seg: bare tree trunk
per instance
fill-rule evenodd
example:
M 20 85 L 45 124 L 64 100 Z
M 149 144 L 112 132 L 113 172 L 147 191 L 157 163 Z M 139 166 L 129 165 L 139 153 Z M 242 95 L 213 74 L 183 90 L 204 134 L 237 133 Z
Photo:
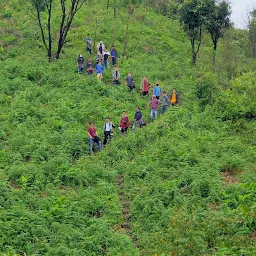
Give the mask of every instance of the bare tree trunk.
M 215 67 L 216 59 L 217 45 L 218 41 L 217 37 L 213 37 L 212 35 L 211 39 L 212 37 L 213 47 L 213 51 L 214 49 L 212 62 L 213 64 L 213 69 Z
M 127 21 L 126 33 L 125 37 L 124 48 L 124 54 L 123 52 L 124 56 L 126 55 L 126 51 L 128 40 L 128 32 L 129 24 L 130 16 L 129 14 Z
M 51 30 L 51 17 L 52 5 L 52 1 L 51 1 L 45 6 L 47 6 L 48 14 L 47 26 L 48 36 L 48 60 L 51 61 L 52 59 L 52 45 Z
M 196 57 L 195 46 L 195 40 L 193 37 L 191 40 L 192 54 L 192 64 L 195 65 L 196 63 L 196 59 L 197 55 Z
M 116 0 L 114 0 L 114 18 L 116 18 Z
M 114 22 L 113 38 L 113 46 L 115 44 L 117 32 L 117 20 L 116 5 L 116 0 L 114 0 L 114 18 L 115 18 L 113 22 Z
M 59 37 L 58 46 L 56 54 L 56 59 L 60 58 L 59 57 L 62 46 L 61 46 L 63 38 L 63 30 L 66 17 L 66 11 L 65 4 L 65 0 L 61 0 L 60 3 L 61 3 L 62 13 L 62 17 L 60 27 L 59 33 Z
M 201 26 L 199 32 L 199 36 L 197 48 L 195 51 L 195 39 L 193 36 L 190 40 L 191 42 L 192 54 L 192 64 L 194 65 L 196 64 L 197 56 L 197 55 L 199 51 L 202 40 L 202 28 Z
M 107 11 L 109 7 L 109 0 L 107 0 Z
M 43 43 L 44 46 L 47 51 L 48 54 L 48 46 L 47 46 L 45 37 L 43 28 L 41 20 L 40 12 L 37 8 L 37 17 L 39 24 L 39 25 L 41 32 L 41 36 Z
M 128 40 L 128 32 L 130 20 L 131 17 L 134 12 L 134 8 L 130 6 L 128 10 L 128 16 L 127 21 L 126 32 L 125 36 L 124 49 L 124 53 L 123 53 L 125 57 L 126 53 L 127 46 Z
M 113 38 L 113 45 L 116 40 L 117 30 L 117 22 L 118 24 L 117 16 L 114 20 L 114 25 Z
M 215 47 L 214 45 L 213 59 L 213 69 L 215 67 L 216 59 L 217 47 L 217 43 Z
M 215 68 L 216 64 L 216 52 L 218 51 L 214 50 L 213 52 L 212 61 L 212 68 L 215 73 L 216 70 L 216 66 Z
M 66 13 L 66 9 L 65 4 L 66 0 L 61 0 L 60 3 L 61 3 L 62 13 L 62 20 L 60 26 L 59 38 L 57 51 L 56 52 L 56 59 L 58 59 L 61 52 L 62 48 L 68 41 L 66 41 L 66 39 L 67 35 L 72 23 L 74 16 L 76 13 L 83 5 L 86 0 L 71 0 L 71 6 L 68 15 Z
M 95 27 L 94 38 L 93 42 L 94 42 L 93 46 L 95 50 L 97 36 L 98 22 L 97 16 L 96 15 L 95 22 Z

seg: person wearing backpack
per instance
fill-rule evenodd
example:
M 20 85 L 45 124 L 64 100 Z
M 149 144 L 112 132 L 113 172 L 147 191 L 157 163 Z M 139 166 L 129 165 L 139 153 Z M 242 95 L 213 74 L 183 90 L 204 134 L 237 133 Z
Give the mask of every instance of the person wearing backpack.
M 167 110 L 170 105 L 170 100 L 167 95 L 165 91 L 162 93 L 162 113 L 161 111 L 162 114 Z
M 140 128 L 145 125 L 146 125 L 146 124 L 142 116 L 142 112 L 141 112 L 139 107 L 136 107 L 136 111 L 134 117 L 134 123 L 132 127 L 133 132 L 137 126 L 138 127 Z
M 104 148 L 106 144 L 111 141 L 113 132 L 113 128 L 115 128 L 115 125 L 111 122 L 110 121 L 109 117 L 106 117 L 106 120 L 104 124 L 104 137 L 103 144 Z
M 87 134 L 88 134 L 89 138 L 89 150 L 90 154 L 92 154 L 92 150 L 94 142 L 95 143 L 97 143 L 98 147 L 98 151 L 101 151 L 102 147 L 101 149 L 101 142 L 99 137 L 98 136 L 96 129 L 94 127 L 94 123 L 92 122 L 90 122 L 90 126 L 89 126 Z
M 103 56 L 98 50 L 96 58 L 96 63 L 99 64 L 97 63 L 102 62 L 103 58 Z
M 173 88 L 172 93 L 170 98 L 170 102 L 172 106 L 176 106 L 174 105 L 178 104 L 179 100 L 179 95 L 176 90 L 177 89 Z
M 92 75 L 94 71 L 93 64 L 92 65 L 92 60 L 90 59 L 88 59 L 86 66 L 86 68 L 88 75 Z
M 156 85 L 154 88 L 153 95 L 154 95 L 157 97 L 155 98 L 159 100 L 161 93 L 161 86 L 160 88 L 159 83 L 157 80 Z
M 84 70 L 84 59 L 82 55 L 83 54 L 80 54 L 77 60 L 78 73 L 82 73 Z

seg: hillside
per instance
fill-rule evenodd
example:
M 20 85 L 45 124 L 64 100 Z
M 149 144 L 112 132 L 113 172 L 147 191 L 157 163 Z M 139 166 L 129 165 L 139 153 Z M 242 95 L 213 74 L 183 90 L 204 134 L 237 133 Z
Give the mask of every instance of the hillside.
M 123 55 L 127 18 L 126 6 L 118 6 L 117 18 L 113 18 L 113 8 L 112 3 L 107 11 L 105 1 L 90 1 L 77 13 L 65 47 L 58 61 L 48 63 L 41 41 L 35 13 L 28 2 L 21 0 L 5 1 L 0 6 L 0 58 L 1 84 L 0 103 L 0 255 L 132 255 L 256 255 L 256 249 L 256 101 L 256 61 L 249 58 L 244 44 L 246 32 L 231 29 L 220 42 L 215 69 L 212 68 L 212 47 L 210 37 L 205 36 L 196 67 L 190 64 L 190 46 L 188 38 L 181 29 L 177 20 L 164 17 L 149 8 L 138 6 L 129 24 L 127 54 Z M 122 82 L 122 86 L 111 86 L 111 69 L 105 70 L 103 82 L 99 82 L 95 76 L 89 77 L 84 74 L 77 74 L 76 60 L 80 51 L 86 58 L 84 38 L 89 32 L 94 37 L 96 20 L 98 24 L 96 42 L 103 40 L 108 47 L 113 43 L 113 34 L 116 29 L 115 45 L 120 55 L 118 62 Z M 124 136 L 116 128 L 112 142 L 102 151 L 89 156 L 87 129 L 92 120 L 102 139 L 105 116 L 109 116 L 115 124 L 119 124 L 121 113 L 125 110 L 132 121 L 136 106 L 140 106 L 148 125 Z M 139 94 L 139 86 L 145 74 L 153 84 L 158 80 L 165 91 L 170 92 L 173 87 L 177 88 L 182 100 L 180 104 L 171 108 L 151 124 L 149 120 L 148 98 L 142 98 Z M 124 80 L 129 70 L 135 78 L 136 88 L 131 94 L 125 86 Z

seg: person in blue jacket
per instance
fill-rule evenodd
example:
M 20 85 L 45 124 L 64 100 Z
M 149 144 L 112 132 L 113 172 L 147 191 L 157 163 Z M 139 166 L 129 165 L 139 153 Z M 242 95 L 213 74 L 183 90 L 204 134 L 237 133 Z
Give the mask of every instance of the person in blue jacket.
M 157 80 L 156 85 L 154 88 L 153 95 L 157 96 L 156 97 L 156 99 L 160 100 L 159 99 L 162 92 L 160 85 L 159 87 L 159 83 Z
M 136 107 L 136 111 L 134 117 L 134 123 L 132 127 L 133 132 L 137 126 L 138 127 L 140 128 L 145 125 L 146 125 L 146 124 L 142 116 L 142 112 L 141 112 L 139 107 Z
M 95 69 L 98 79 L 101 80 L 102 80 L 103 76 L 104 67 L 103 66 L 101 63 L 101 62 L 100 60 L 96 66 L 95 65 Z
M 117 62 L 118 54 L 116 49 L 114 45 L 112 45 L 111 51 L 110 55 L 111 53 L 112 60 L 112 64 L 113 66 L 117 64 Z

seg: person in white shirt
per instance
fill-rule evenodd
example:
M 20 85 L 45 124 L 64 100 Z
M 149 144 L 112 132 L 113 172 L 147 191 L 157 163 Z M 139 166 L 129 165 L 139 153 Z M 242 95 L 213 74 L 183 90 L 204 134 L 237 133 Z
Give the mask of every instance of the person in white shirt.
M 112 137 L 113 129 L 114 127 L 115 129 L 115 125 L 111 122 L 110 123 L 109 117 L 106 117 L 106 120 L 104 124 L 104 135 L 103 146 L 104 146 L 108 143 L 106 142 L 110 142 Z
M 103 52 L 103 54 L 104 66 L 107 68 L 109 65 L 109 61 L 110 53 L 107 49 L 106 47 Z

